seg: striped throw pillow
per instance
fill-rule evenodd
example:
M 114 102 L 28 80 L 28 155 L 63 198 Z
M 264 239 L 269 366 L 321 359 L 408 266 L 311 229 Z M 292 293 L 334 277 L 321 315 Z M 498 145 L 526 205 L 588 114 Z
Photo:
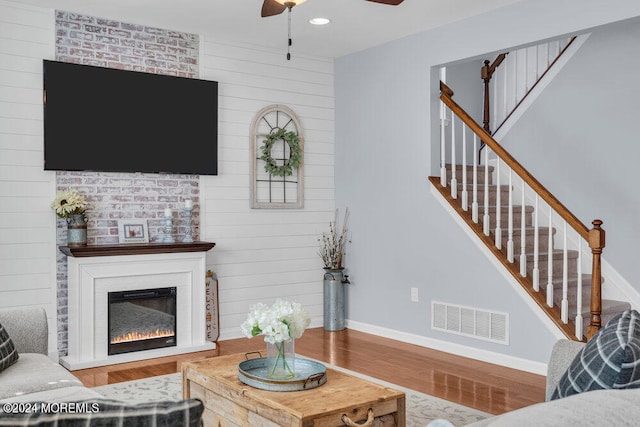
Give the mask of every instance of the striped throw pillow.
M 565 373 L 561 378 L 550 400 L 552 400 L 587 391 L 602 389 L 617 389 L 640 388 L 640 313 L 634 310 L 628 310 L 612 318 L 585 346 L 581 352 L 577 355 Z
M 0 372 L 7 368 L 18 360 L 19 356 L 14 344 L 5 328 L 0 324 Z

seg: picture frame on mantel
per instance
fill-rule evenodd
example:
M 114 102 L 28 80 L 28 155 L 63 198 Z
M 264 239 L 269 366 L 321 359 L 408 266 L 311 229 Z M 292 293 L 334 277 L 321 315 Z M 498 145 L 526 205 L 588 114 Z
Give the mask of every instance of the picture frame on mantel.
M 147 219 L 127 219 L 118 221 L 118 231 L 119 243 L 148 243 L 149 241 L 148 228 Z

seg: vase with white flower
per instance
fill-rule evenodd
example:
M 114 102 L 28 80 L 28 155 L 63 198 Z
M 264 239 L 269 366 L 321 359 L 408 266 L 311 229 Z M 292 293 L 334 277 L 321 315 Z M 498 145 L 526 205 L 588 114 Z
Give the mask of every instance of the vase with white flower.
M 87 219 L 85 215 L 87 204 L 85 198 L 76 189 L 68 189 L 63 191 L 59 191 L 51 206 L 59 218 L 63 218 L 67 223 L 67 246 L 86 246 L 87 242 Z
M 279 380 L 286 380 L 295 377 L 295 361 L 294 340 L 301 337 L 310 323 L 309 313 L 298 303 L 285 301 L 278 299 L 271 307 L 261 303 L 252 305 L 246 321 L 241 326 L 243 334 L 249 338 L 259 335 L 264 335 L 264 340 L 267 344 L 267 376 L 272 379 Z

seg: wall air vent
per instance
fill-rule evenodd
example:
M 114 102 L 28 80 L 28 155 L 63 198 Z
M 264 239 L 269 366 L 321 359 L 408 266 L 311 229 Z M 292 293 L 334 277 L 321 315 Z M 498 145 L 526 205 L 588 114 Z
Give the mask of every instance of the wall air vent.
M 432 329 L 439 330 L 450 333 L 467 336 L 498 343 L 508 345 L 509 341 L 508 324 L 508 314 L 500 312 L 492 312 L 475 308 L 432 301 Z

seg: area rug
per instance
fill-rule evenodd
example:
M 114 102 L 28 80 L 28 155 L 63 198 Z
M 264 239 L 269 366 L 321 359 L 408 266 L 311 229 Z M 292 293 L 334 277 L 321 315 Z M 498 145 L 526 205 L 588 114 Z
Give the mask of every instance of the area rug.
M 456 426 L 460 426 L 492 416 L 487 413 L 442 399 L 415 391 L 352 371 L 325 363 L 325 366 L 348 373 L 352 375 L 396 389 L 404 392 L 406 396 L 406 415 L 408 427 L 425 427 L 431 420 L 440 418 L 448 420 Z M 93 389 L 105 397 L 130 402 L 145 402 L 163 400 L 180 400 L 182 392 L 181 374 L 177 373 L 97 387 Z

